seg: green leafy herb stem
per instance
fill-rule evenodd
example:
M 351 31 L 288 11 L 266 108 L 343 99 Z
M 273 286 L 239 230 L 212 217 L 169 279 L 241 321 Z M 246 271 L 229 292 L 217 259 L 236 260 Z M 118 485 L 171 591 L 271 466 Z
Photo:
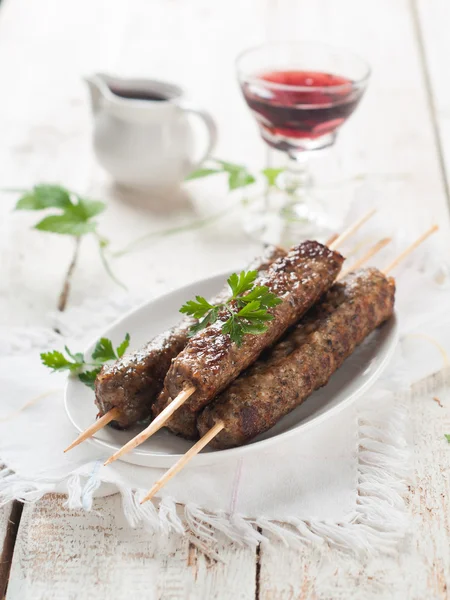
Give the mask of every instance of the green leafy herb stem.
M 248 186 L 256 182 L 256 176 L 244 165 L 228 162 L 215 158 L 209 158 L 202 167 L 192 172 L 186 177 L 186 181 L 202 178 L 222 173 L 228 174 L 228 189 L 231 191 Z M 286 169 L 280 168 L 266 168 L 260 171 L 265 178 L 268 188 L 277 186 L 277 178 Z
M 267 322 L 274 318 L 269 309 L 276 306 L 283 301 L 270 291 L 268 287 L 255 285 L 257 271 L 242 271 L 239 275 L 235 273 L 227 280 L 231 293 L 229 299 L 225 302 L 213 305 L 201 296 L 196 296 L 195 300 L 188 301 L 181 307 L 180 312 L 193 317 L 199 322 L 191 327 L 191 335 L 194 335 L 209 325 L 219 320 L 223 323 L 221 330 L 224 334 L 229 334 L 230 338 L 240 347 L 244 334 L 261 334 L 267 331 Z
M 57 185 L 40 184 L 36 186 L 31 190 L 24 193 L 18 201 L 15 207 L 16 210 L 29 210 L 33 211 L 50 210 L 54 213 L 49 214 L 35 224 L 34 228 L 40 231 L 72 236 L 74 237 L 74 252 L 66 274 L 58 302 L 58 310 L 63 311 L 66 306 L 70 291 L 71 279 L 77 262 L 81 238 L 88 234 L 92 234 L 96 237 L 102 262 L 107 272 L 115 282 L 124 287 L 122 283 L 113 275 L 105 257 L 105 248 L 108 244 L 107 240 L 99 235 L 97 228 L 98 224 L 95 218 L 105 210 L 106 206 L 103 202 L 83 197 Z
M 103 365 L 112 360 L 116 360 L 122 357 L 128 348 L 130 340 L 130 336 L 127 332 L 123 341 L 114 349 L 112 342 L 107 338 L 102 338 L 98 340 L 92 353 L 90 360 L 85 360 L 83 353 L 72 353 L 66 345 L 64 349 L 65 354 L 56 350 L 40 354 L 42 363 L 54 372 L 59 372 L 67 370 L 78 375 L 78 379 L 93 390 L 95 379 Z

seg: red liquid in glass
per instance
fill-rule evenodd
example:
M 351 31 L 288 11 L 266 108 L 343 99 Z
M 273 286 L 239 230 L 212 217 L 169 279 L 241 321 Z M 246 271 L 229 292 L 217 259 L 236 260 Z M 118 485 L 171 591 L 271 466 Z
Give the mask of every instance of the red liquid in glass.
M 243 83 L 242 87 L 245 98 L 262 128 L 269 135 L 264 139 L 278 148 L 277 138 L 315 139 L 334 131 L 346 120 L 356 107 L 361 97 L 362 90 L 356 87 L 352 81 L 344 77 L 327 73 L 310 71 L 275 71 L 258 75 L 256 80 Z M 269 83 L 287 86 L 301 86 L 302 90 L 286 87 L 278 87 Z M 267 87 L 263 82 L 268 82 Z

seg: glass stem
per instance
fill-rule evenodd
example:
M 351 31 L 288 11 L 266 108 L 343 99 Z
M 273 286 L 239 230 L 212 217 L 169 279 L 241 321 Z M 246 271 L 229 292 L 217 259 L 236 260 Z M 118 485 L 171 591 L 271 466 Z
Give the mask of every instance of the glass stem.
M 312 179 L 308 167 L 309 152 L 304 151 L 288 152 L 288 162 L 284 177 L 284 189 L 290 197 L 291 201 L 297 203 L 302 200 L 302 195 L 307 195 L 312 185 Z
M 269 201 L 270 197 L 270 188 L 267 184 L 265 191 L 264 192 L 264 204 L 263 208 L 264 212 L 268 212 L 269 211 L 270 203 Z M 272 166 L 272 156 L 270 148 L 266 144 L 266 168 L 271 168 Z

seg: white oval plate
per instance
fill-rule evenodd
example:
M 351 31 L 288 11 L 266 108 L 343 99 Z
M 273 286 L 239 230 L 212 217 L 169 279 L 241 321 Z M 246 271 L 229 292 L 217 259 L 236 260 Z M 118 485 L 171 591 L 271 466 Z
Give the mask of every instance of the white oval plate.
M 388 363 L 394 351 L 397 341 L 397 326 L 395 316 L 370 335 L 367 339 L 332 377 L 325 387 L 315 392 L 301 405 L 283 418 L 271 429 L 244 446 L 226 450 L 205 449 L 189 463 L 197 465 L 215 463 L 275 444 L 288 436 L 301 435 L 304 430 L 334 416 L 338 412 L 352 403 L 372 386 Z M 111 339 L 117 345 L 128 331 L 131 337 L 130 349 L 134 350 L 142 346 L 155 335 L 174 325 L 180 318 L 178 310 L 183 303 L 198 294 L 210 298 L 221 289 L 228 274 L 223 274 L 188 285 L 150 302 L 131 312 L 108 328 L 102 335 Z M 156 467 L 169 467 L 191 447 L 192 443 L 177 437 L 166 430 L 161 430 L 129 454 L 125 455 L 122 460 L 137 465 Z M 93 392 L 76 378 L 69 376 L 65 392 L 65 405 L 68 416 L 75 428 L 80 432 L 95 421 L 97 410 L 95 406 Z M 121 431 L 106 427 L 89 440 L 104 451 L 106 455 L 115 452 L 139 432 L 142 427 Z M 94 346 L 94 342 L 85 352 L 89 355 Z

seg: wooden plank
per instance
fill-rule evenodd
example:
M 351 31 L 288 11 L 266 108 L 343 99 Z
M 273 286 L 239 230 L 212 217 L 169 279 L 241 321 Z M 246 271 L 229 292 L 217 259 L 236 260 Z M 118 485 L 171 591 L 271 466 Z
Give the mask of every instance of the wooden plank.
M 448 213 L 439 153 L 433 131 L 434 117 L 427 93 L 414 20 L 408 2 L 355 2 L 348 0 L 339 3 L 339 9 L 333 2 L 291 3 L 287 0 L 282 4 L 286 14 L 297 16 L 289 19 L 292 37 L 303 37 L 306 29 L 310 38 L 324 38 L 358 50 L 373 65 L 373 76 L 366 99 L 337 146 L 343 162 L 350 162 L 349 169 L 355 169 L 359 163 L 361 172 L 405 173 L 401 200 L 391 207 L 394 212 L 402 211 L 408 223 L 412 225 L 429 220 L 431 215 L 448 231 Z M 450 456 L 442 442 L 442 433 L 436 436 L 436 424 L 427 412 L 436 412 L 435 402 L 421 404 L 423 389 L 415 387 L 413 416 L 416 439 L 416 479 L 413 502 L 415 517 L 414 537 L 408 548 L 403 549 L 399 561 L 384 559 L 377 561 L 344 560 L 334 551 L 305 548 L 299 551 L 287 550 L 279 546 L 260 549 L 260 598 L 266 600 L 286 600 L 292 598 L 348 598 L 350 588 L 354 598 L 370 598 L 385 594 L 390 597 L 409 598 L 425 598 L 444 597 L 449 575 L 448 554 L 448 479 L 442 475 L 449 466 Z M 441 40 L 440 57 L 447 56 L 450 49 L 445 24 L 450 16 L 448 2 L 418 2 L 432 20 L 440 23 Z M 450 89 L 445 83 L 435 47 L 431 71 L 449 94 Z M 435 508 L 432 517 L 423 502 L 417 496 L 429 497 Z M 434 40 L 435 27 L 430 24 L 429 38 Z M 448 94 L 440 100 L 448 106 L 450 99 Z M 428 203 L 431 188 L 434 199 L 432 207 Z M 354 127 L 352 141 L 345 136 Z M 372 33 L 377 30 L 384 33 L 379 37 Z M 360 150 L 352 149 L 352 144 L 357 144 Z
M 20 518 L 22 511 L 22 506 L 17 502 L 13 502 L 0 508 L 0 598 L 3 598 L 7 587 L 13 554 Z
M 119 495 L 96 500 L 92 512 L 64 510 L 62 496 L 53 495 L 33 506 L 26 506 L 21 522 L 6 600 L 53 600 L 95 597 L 99 599 L 126 598 L 131 592 L 134 597 L 153 599 L 232 599 L 253 600 L 255 587 L 255 566 L 254 553 L 219 539 L 217 549 L 218 560 L 208 558 L 186 538 L 173 534 L 167 538 L 163 535 L 153 535 L 140 529 L 131 529 L 123 517 Z
M 440 148 L 441 159 L 447 182 L 447 189 L 450 185 L 450 87 L 445 76 L 446 61 L 450 51 L 450 42 L 447 25 L 450 20 L 450 4 L 445 0 L 414 0 L 413 3 L 417 32 L 421 47 L 423 67 L 426 77 L 427 89 L 429 96 L 429 102 L 434 111 L 435 118 L 434 122 L 436 138 Z
M 344 600 L 349 597 L 365 599 L 384 597 L 434 599 L 447 597 L 447 588 L 450 584 L 450 520 L 448 506 L 450 494 L 450 449 L 442 434 L 450 431 L 450 370 L 416 384 L 407 399 L 413 416 L 411 438 L 414 448 L 414 475 L 411 486 L 410 504 L 413 517 L 411 532 L 397 557 L 379 557 L 368 561 L 324 547 L 287 549 L 274 539 L 271 547 L 264 545 L 260 551 L 260 561 L 257 567 L 252 553 L 225 542 L 219 544 L 218 553 L 224 564 L 211 561 L 189 546 L 189 542 L 173 535 L 167 539 L 129 528 L 123 520 L 118 496 L 96 500 L 93 513 L 64 510 L 61 496 L 50 496 L 34 506 L 26 506 L 19 532 L 7 600 L 49 598 L 75 597 L 76 590 L 97 591 L 99 598 L 118 597 L 128 589 L 151 598 L 254 598 L 256 580 L 260 600 L 280 600 L 300 598 Z
M 300 598 L 345 600 L 352 589 L 352 598 L 364 600 L 383 597 L 433 599 L 447 599 L 450 586 L 450 512 L 449 508 L 450 490 L 450 447 L 443 434 L 450 432 L 450 369 L 414 385 L 407 399 L 412 419 L 411 442 L 414 448 L 413 463 L 414 472 L 411 485 L 410 508 L 412 515 L 412 526 L 398 557 L 383 557 L 361 560 L 324 548 L 288 550 L 278 545 L 261 549 L 260 578 L 260 600 L 282 600 Z

